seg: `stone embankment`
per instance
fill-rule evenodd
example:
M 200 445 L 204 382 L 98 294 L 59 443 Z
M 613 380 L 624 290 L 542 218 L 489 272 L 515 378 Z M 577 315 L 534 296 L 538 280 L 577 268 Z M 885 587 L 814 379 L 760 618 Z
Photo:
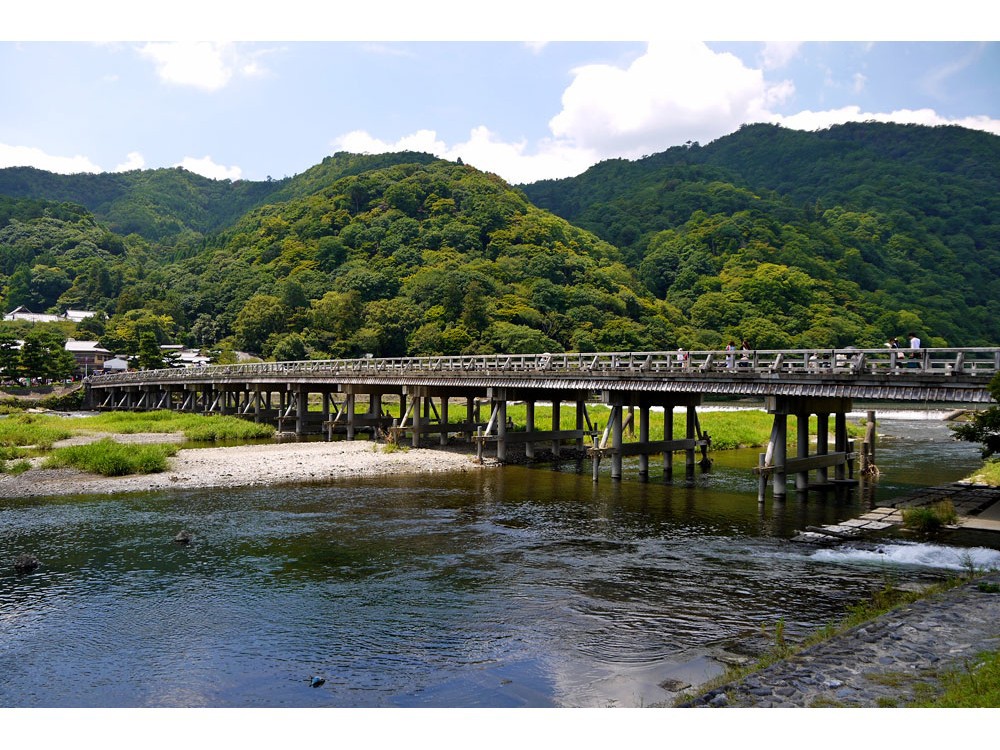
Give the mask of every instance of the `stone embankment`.
M 920 695 L 934 692 L 943 673 L 973 668 L 980 652 L 1000 650 L 1000 573 L 995 572 L 948 591 L 911 603 L 823 642 L 810 647 L 741 680 L 718 687 L 683 705 L 690 707 L 855 707 L 904 706 Z

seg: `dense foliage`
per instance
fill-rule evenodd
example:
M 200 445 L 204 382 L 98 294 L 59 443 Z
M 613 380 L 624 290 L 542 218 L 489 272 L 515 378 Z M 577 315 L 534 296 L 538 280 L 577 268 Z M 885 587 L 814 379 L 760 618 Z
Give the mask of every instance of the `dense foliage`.
M 914 330 L 931 346 L 992 345 L 1000 338 L 1000 170 L 1000 138 L 971 130 L 864 123 L 810 133 L 753 125 L 704 147 L 691 143 L 638 161 L 605 161 L 578 177 L 513 188 L 495 176 L 419 153 L 331 156 L 299 176 L 259 183 L 208 180 L 178 169 L 106 175 L 56 175 L 24 168 L 0 170 L 0 296 L 6 311 L 23 304 L 36 312 L 83 308 L 101 312 L 69 332 L 77 338 L 96 338 L 114 352 L 146 356 L 147 366 L 157 366 L 157 344 L 176 342 L 279 359 L 365 355 L 719 348 L 746 337 L 757 348 L 874 345 Z M 6 331 L 23 341 L 25 328 Z
M 634 161 L 604 161 L 576 179 L 540 182 L 522 187 L 531 200 L 617 245 L 651 292 L 686 311 L 690 328 L 680 334 L 693 347 L 745 335 L 757 346 L 881 345 L 886 336 L 916 331 L 928 345 L 993 345 L 1000 337 L 1000 139 L 986 133 L 958 128 L 853 123 L 810 134 L 768 125 L 748 126 L 707 146 L 692 144 Z

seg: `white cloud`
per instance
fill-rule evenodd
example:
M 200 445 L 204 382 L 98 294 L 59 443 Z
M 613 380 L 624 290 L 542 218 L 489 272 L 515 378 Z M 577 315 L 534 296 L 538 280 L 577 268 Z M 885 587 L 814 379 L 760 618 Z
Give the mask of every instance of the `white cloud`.
M 592 65 L 576 69 L 573 81 L 563 94 L 561 112 L 549 122 L 555 136 L 606 155 L 638 157 L 690 140 L 708 141 L 733 131 L 742 123 L 757 120 L 766 115 L 765 103 L 771 104 L 787 95 L 788 84 L 773 86 L 765 81 L 762 71 L 746 67 L 737 57 L 728 53 L 714 53 L 705 44 L 693 42 L 650 43 L 645 54 L 625 69 L 608 65 Z
M 142 169 L 145 165 L 145 160 L 141 153 L 133 151 L 128 154 L 125 162 L 115 167 L 114 172 L 123 172 Z
M 577 175 L 599 160 L 599 154 L 555 140 L 548 140 L 539 145 L 537 153 L 528 154 L 526 142 L 508 143 L 501 141 L 488 128 L 481 126 L 471 130 L 468 140 L 450 146 L 438 138 L 435 131 L 424 130 L 405 136 L 394 142 L 383 141 L 363 131 L 354 131 L 334 139 L 332 143 L 334 150 L 356 153 L 384 153 L 408 150 L 429 153 L 444 159 L 462 161 L 483 171 L 496 173 L 509 182 L 519 184 L 550 178 Z
M 931 109 L 923 109 L 913 110 L 905 109 L 884 113 L 861 112 L 860 107 L 853 105 L 837 109 L 817 112 L 805 111 L 789 116 L 774 115 L 770 121 L 790 128 L 802 130 L 815 130 L 849 122 L 861 122 L 870 121 L 887 123 L 914 124 L 929 126 L 956 125 L 1000 135 L 1000 120 L 982 116 L 960 118 L 956 119 L 943 117 Z
M 257 59 L 267 52 L 245 53 L 236 45 L 228 43 L 190 42 L 150 42 L 136 49 L 141 57 L 153 61 L 160 79 L 172 85 L 189 86 L 210 92 L 223 88 L 238 74 L 248 77 L 260 76 L 267 72 Z
M 845 122 L 867 120 L 931 125 L 954 124 L 1000 134 L 1000 122 L 984 117 L 949 120 L 930 110 L 899 110 L 888 113 L 865 113 L 858 106 L 783 116 L 776 111 L 795 94 L 795 86 L 791 80 L 768 81 L 763 67 L 782 65 L 798 52 L 798 44 L 768 44 L 764 56 L 767 61 L 761 69 L 750 68 L 732 54 L 712 52 L 705 44 L 688 42 L 651 43 L 644 54 L 627 67 L 591 65 L 573 70 L 574 78 L 562 95 L 562 110 L 549 121 L 552 136 L 537 143 L 505 142 L 483 125 L 473 129 L 464 143 L 447 144 L 432 130 L 421 130 L 392 142 L 381 140 L 364 131 L 353 131 L 334 140 L 334 149 L 368 154 L 413 149 L 453 160 L 458 158 L 480 169 L 496 173 L 513 184 L 578 175 L 599 160 L 614 158 L 636 158 L 691 141 L 706 143 L 735 131 L 744 123 L 769 122 L 796 129 L 814 130 Z M 866 85 L 861 74 L 853 80 L 856 88 Z
M 64 174 L 87 173 L 100 173 L 102 169 L 84 156 L 79 155 L 67 157 L 48 154 L 40 149 L 33 147 L 8 145 L 0 143 L 0 168 L 22 166 L 29 166 L 56 173 Z
M 189 171 L 211 179 L 221 180 L 225 179 L 234 180 L 240 180 L 242 173 L 242 169 L 237 166 L 228 167 L 216 164 L 209 155 L 201 158 L 185 157 L 180 163 L 173 165 L 181 167 Z
M 767 42 L 764 47 L 761 57 L 761 61 L 762 65 L 765 70 L 773 70 L 781 68 L 788 64 L 797 55 L 802 43 L 800 42 Z

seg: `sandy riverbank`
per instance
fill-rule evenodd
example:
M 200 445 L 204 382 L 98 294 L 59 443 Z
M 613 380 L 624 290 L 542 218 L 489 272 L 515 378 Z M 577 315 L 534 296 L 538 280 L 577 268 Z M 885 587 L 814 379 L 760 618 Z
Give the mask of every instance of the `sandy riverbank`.
M 338 478 L 397 474 L 480 470 L 472 455 L 441 449 L 410 449 L 386 453 L 383 446 L 367 441 L 337 441 L 333 442 L 279 443 L 230 447 L 211 447 L 181 450 L 170 461 L 166 472 L 138 476 L 102 477 L 71 469 L 33 469 L 18 475 L 0 475 L 0 497 L 8 498 L 79 494 L 113 494 L 175 488 L 228 487 L 268 485 L 323 481 Z M 177 435 L 137 436 L 114 435 L 119 442 L 162 442 L 179 439 Z

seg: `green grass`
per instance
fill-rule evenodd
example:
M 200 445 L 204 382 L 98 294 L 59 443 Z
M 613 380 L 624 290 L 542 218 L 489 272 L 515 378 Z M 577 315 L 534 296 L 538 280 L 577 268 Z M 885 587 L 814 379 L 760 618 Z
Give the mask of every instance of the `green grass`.
M 108 476 L 120 476 L 134 474 L 145 474 L 165 471 L 167 467 L 167 458 L 176 454 L 178 447 L 170 444 L 130 445 L 120 443 L 108 438 L 92 443 L 55 449 L 43 463 L 43 468 L 59 468 L 69 466 L 88 472 Z
M 252 422 L 229 415 L 205 415 L 175 412 L 167 410 L 145 412 L 133 412 L 117 411 L 73 420 L 74 432 L 110 432 L 118 434 L 159 433 L 183 432 L 186 438 L 193 441 L 210 441 L 266 438 L 274 435 L 276 429 L 270 425 Z
M 984 467 L 966 479 L 974 483 L 990 485 L 991 486 L 1000 486 L 1000 459 L 993 459 L 985 462 Z
M 745 447 L 763 447 L 769 442 L 774 416 L 753 408 L 729 411 L 699 411 L 698 418 L 703 432 L 709 433 L 713 450 L 728 450 Z M 547 405 L 536 405 L 534 421 L 536 430 L 552 429 L 552 408 Z M 603 431 L 609 418 L 610 409 L 603 405 L 588 404 L 587 409 L 592 421 Z M 508 417 L 513 420 L 516 429 L 524 429 L 527 422 L 527 407 L 523 404 L 510 404 L 507 410 Z M 662 412 L 650 412 L 650 440 L 664 440 L 664 416 Z M 560 430 L 576 430 L 576 408 L 571 405 L 563 405 L 560 411 Z M 686 430 L 686 414 L 674 413 L 674 439 L 684 438 Z M 624 430 L 626 442 L 639 440 L 638 410 L 636 410 L 632 428 Z M 797 419 L 792 415 L 788 420 L 787 433 L 793 444 L 797 431 Z M 863 435 L 863 427 L 848 423 L 848 433 L 853 436 Z M 816 416 L 810 419 L 810 433 L 816 435 Z M 464 421 L 464 415 L 456 417 L 453 410 L 449 416 L 451 421 Z M 833 436 L 835 428 L 831 419 L 828 435 Z
M 128 434 L 147 433 L 169 433 L 182 432 L 188 440 L 203 442 L 259 439 L 272 437 L 276 430 L 272 425 L 255 423 L 232 416 L 190 414 L 162 410 L 149 412 L 110 412 L 91 417 L 71 418 L 49 415 L 23 413 L 0 419 L 0 447 L 19 446 L 33 446 L 45 450 L 51 449 L 54 442 L 74 436 L 101 433 Z
M 964 669 L 948 671 L 938 678 L 942 691 L 937 697 L 912 703 L 909 707 L 928 708 L 995 708 L 1000 706 L 1000 652 L 994 651 L 980 654 L 974 659 L 967 662 Z
M 774 646 L 750 665 L 728 668 L 726 673 L 697 688 L 699 695 L 732 682 L 736 682 L 809 647 L 830 639 L 889 612 L 896 608 L 934 594 L 940 593 L 968 582 L 969 577 L 958 576 L 928 587 L 922 592 L 909 591 L 897 588 L 887 581 L 878 589 L 872 592 L 869 599 L 851 606 L 841 620 L 830 623 L 815 631 L 800 642 L 791 645 L 784 637 L 784 622 L 779 620 L 774 629 Z M 685 693 L 675 698 L 675 706 L 695 698 L 695 694 Z
M 952 503 L 946 500 L 929 505 L 902 509 L 903 527 L 924 534 L 933 534 L 938 532 L 946 526 L 957 522 L 957 514 Z
M 54 442 L 67 438 L 73 434 L 69 427 L 68 420 L 56 417 L 27 413 L 21 413 L 0 419 L 0 446 L 6 447 L 15 446 L 34 446 L 44 449 L 50 448 Z

